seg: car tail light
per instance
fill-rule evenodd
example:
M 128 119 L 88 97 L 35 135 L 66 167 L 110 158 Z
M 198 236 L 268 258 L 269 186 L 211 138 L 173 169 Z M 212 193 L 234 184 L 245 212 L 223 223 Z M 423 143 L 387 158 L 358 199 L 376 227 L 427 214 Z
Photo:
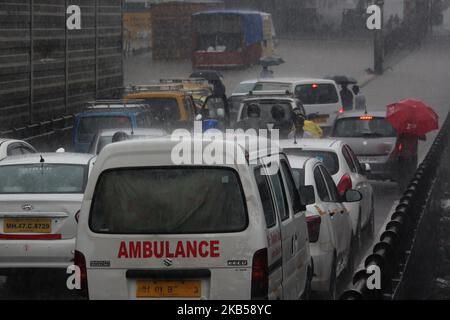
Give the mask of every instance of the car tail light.
M 340 108 L 338 112 L 340 113 L 338 114 L 343 114 L 345 110 L 343 109 L 345 108 Z
M 306 217 L 306 219 L 308 230 L 309 238 L 309 242 L 314 243 L 318 241 L 320 233 L 321 217 L 319 216 L 309 216 L 311 217 Z
M 360 120 L 370 121 L 368 120 L 373 120 L 373 116 L 362 116 L 361 115 Z
M 79 268 L 80 272 L 81 295 L 84 297 L 89 298 L 88 290 L 87 269 L 85 257 L 82 252 L 76 251 L 75 250 L 74 259 L 74 264 Z
M 341 179 L 338 185 L 337 186 L 338 192 L 342 195 L 344 195 L 346 191 L 352 188 L 352 181 L 349 175 L 347 174 L 345 174 Z
M 78 210 L 75 215 L 76 216 L 74 216 L 77 223 L 79 222 L 79 220 L 80 210 Z
M 256 251 L 253 257 L 252 268 L 251 298 L 251 299 L 256 300 L 267 300 L 268 298 L 269 275 L 268 270 L 268 255 L 267 248 Z
M 403 144 L 401 143 L 399 143 L 397 148 L 399 153 L 403 151 Z

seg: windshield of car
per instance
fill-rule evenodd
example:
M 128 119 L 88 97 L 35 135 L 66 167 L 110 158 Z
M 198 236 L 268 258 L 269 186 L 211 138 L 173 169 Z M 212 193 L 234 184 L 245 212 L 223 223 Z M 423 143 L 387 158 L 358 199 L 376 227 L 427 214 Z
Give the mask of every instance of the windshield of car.
M 359 117 L 354 117 L 350 118 L 344 118 L 337 121 L 334 130 L 333 135 L 334 137 L 369 138 L 373 138 L 394 137 L 398 136 L 395 130 L 385 119 L 381 117 L 369 117 L 362 119 Z
M 114 128 L 121 129 L 131 129 L 132 125 L 130 117 L 125 115 L 104 115 L 100 116 L 96 115 L 86 116 L 81 117 L 79 122 L 77 140 L 80 142 L 90 142 L 96 133 L 101 130 L 106 129 L 110 129 Z
M 263 81 L 265 82 L 258 82 L 254 87 L 253 91 L 288 91 L 292 92 L 292 84 L 288 83 L 272 82 L 267 82 Z
M 292 149 L 282 149 L 287 153 L 285 154 L 300 156 L 308 158 L 315 158 L 321 161 L 325 166 L 328 170 L 331 175 L 338 173 L 339 169 L 339 161 L 336 153 L 327 151 L 311 150 L 303 150 L 298 148 Z
M 83 193 L 85 187 L 87 172 L 87 165 L 55 164 L 40 163 L 38 164 L 32 164 L 10 165 L 0 166 L 0 194 L 60 194 Z
M 247 94 L 255 88 L 255 83 L 242 83 L 238 85 L 233 92 L 233 94 Z
M 307 105 L 322 104 L 333 104 L 339 102 L 338 93 L 335 86 L 332 84 L 304 84 L 296 86 L 295 91 L 295 95 L 302 103 Z
M 283 120 L 288 120 L 289 122 L 292 118 L 292 112 L 293 108 L 291 103 L 285 101 L 275 100 L 263 100 L 259 101 L 252 101 L 245 103 L 242 112 L 241 116 L 241 120 L 245 120 L 248 119 L 247 109 L 250 105 L 255 104 L 259 106 L 261 112 L 260 114 L 260 118 L 263 122 L 268 123 L 272 123 L 276 122 L 272 115 L 272 108 L 275 106 L 279 106 L 284 112 L 284 116 Z
M 200 168 L 174 167 L 172 168 L 151 168 L 119 169 L 107 171 L 100 176 L 96 189 L 90 216 L 90 226 L 92 231 L 99 233 L 124 234 L 171 234 L 236 232 L 244 230 L 247 226 L 247 217 L 245 201 L 241 184 L 235 171 L 224 168 Z

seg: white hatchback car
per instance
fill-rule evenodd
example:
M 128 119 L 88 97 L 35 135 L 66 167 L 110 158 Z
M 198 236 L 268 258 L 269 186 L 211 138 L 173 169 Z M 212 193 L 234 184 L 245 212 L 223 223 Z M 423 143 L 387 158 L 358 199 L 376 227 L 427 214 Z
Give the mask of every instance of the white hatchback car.
M 310 158 L 294 155 L 287 155 L 293 171 L 295 181 L 302 196 L 307 198 L 302 201 L 308 204 L 306 218 L 308 226 L 311 254 L 314 264 L 314 275 L 312 283 L 312 289 L 321 293 L 328 299 L 336 299 L 336 280 L 347 267 L 352 271 L 353 265 L 352 231 L 351 220 L 349 214 L 342 202 L 347 201 L 359 201 L 362 197 L 358 191 L 348 189 L 344 195 L 340 195 L 334 182 L 328 171 L 321 161 L 314 158 Z M 308 190 L 309 185 L 313 187 L 312 191 Z
M 374 206 L 374 194 L 372 186 L 365 175 L 370 170 L 370 166 L 363 167 L 359 162 L 350 147 L 341 141 L 337 140 L 319 139 L 304 139 L 299 140 L 295 143 L 291 140 L 284 140 L 280 144 L 286 154 L 291 155 L 296 155 L 317 158 L 322 161 L 332 176 L 340 194 L 344 194 L 346 190 L 351 189 L 358 190 L 362 195 L 362 200 L 358 202 L 344 204 L 350 214 L 352 222 L 352 228 L 357 246 L 361 248 L 362 238 L 362 230 L 365 230 L 368 236 L 372 237 L 374 233 L 374 217 L 375 213 Z
M 25 141 L 12 139 L 0 138 L 0 160 L 1 160 L 9 156 L 21 155 L 26 154 L 35 153 L 37 152 L 35 148 L 31 145 Z
M 254 92 L 261 91 L 290 91 L 295 97 L 301 101 L 309 118 L 320 126 L 324 128 L 324 131 L 329 132 L 340 111 L 343 107 L 337 84 L 333 80 L 308 78 L 274 78 L 270 79 L 262 79 L 257 82 L 253 89 Z
M 82 288 L 87 288 L 90 299 L 297 299 L 308 294 L 312 271 L 305 212 L 286 157 L 280 153 L 280 170 L 269 176 L 268 166 L 279 151 L 270 150 L 270 156 L 262 156 L 262 149 L 257 153 L 250 152 L 228 136 L 226 140 L 190 140 L 196 147 L 185 150 L 192 159 L 202 159 L 203 149 L 223 150 L 223 164 L 209 164 L 205 161 L 200 164 L 182 165 L 174 163 L 173 154 L 180 142 L 164 138 L 128 141 L 110 144 L 104 148 L 98 157 L 87 186 L 79 221 L 75 260 L 82 273 Z M 237 161 L 237 153 L 245 153 L 243 162 Z
M 0 162 L 0 269 L 65 268 L 73 263 L 76 231 L 77 227 L 77 214 L 81 207 L 85 187 L 87 182 L 92 155 L 64 153 L 43 153 L 8 157 Z

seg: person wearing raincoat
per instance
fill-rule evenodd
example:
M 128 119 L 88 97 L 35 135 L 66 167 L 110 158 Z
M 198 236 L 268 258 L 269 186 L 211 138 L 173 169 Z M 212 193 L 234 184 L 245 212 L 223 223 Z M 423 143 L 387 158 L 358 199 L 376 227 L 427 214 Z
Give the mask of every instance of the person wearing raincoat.
M 316 124 L 312 121 L 306 120 L 304 116 L 299 108 L 295 108 L 292 112 L 294 121 L 295 128 L 295 132 L 290 134 L 289 138 L 294 138 L 294 136 L 297 138 L 313 138 L 318 139 L 322 138 L 323 134 L 323 130 Z

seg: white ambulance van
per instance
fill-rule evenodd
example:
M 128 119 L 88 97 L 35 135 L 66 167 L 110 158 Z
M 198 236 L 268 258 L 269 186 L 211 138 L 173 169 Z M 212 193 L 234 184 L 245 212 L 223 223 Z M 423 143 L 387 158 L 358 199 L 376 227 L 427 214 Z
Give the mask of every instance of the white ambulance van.
M 305 211 L 293 178 L 286 155 L 269 151 L 265 157 L 259 157 L 261 150 L 255 153 L 245 152 L 244 163 L 235 159 L 236 150 L 244 151 L 240 143 L 229 139 L 220 141 L 193 140 L 195 147 L 183 155 L 193 160 L 201 159 L 207 149 L 223 150 L 224 164 L 207 164 L 204 160 L 199 164 L 174 164 L 173 153 L 178 143 L 166 138 L 120 142 L 106 146 L 99 156 L 88 183 L 78 226 L 75 260 L 81 271 L 82 287 L 90 299 L 299 299 L 307 296 L 313 272 L 309 248 Z M 280 160 L 276 174 L 268 174 L 275 162 L 275 158 Z

